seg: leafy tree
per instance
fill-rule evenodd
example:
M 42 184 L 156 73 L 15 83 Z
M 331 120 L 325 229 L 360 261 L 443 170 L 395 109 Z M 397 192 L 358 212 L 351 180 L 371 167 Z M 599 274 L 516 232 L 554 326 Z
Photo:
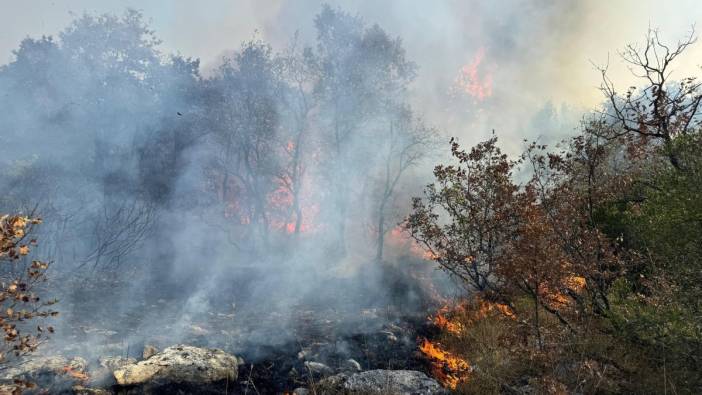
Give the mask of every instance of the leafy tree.
M 432 251 L 438 264 L 479 292 L 480 298 L 507 304 L 516 320 L 499 320 L 488 317 L 483 325 L 470 321 L 451 322 L 453 344 L 484 365 L 473 368 L 478 382 L 497 381 L 501 388 L 514 389 L 515 376 L 502 371 L 509 366 L 535 378 L 529 381 L 543 391 L 628 392 L 698 392 L 702 381 L 699 372 L 702 351 L 699 295 L 700 255 L 700 133 L 697 126 L 699 95 L 695 78 L 685 79 L 677 88 L 666 82 L 671 64 L 693 40 L 688 39 L 671 50 L 652 35 L 642 53 L 630 46 L 624 56 L 645 71 L 643 93 L 618 96 L 605 76 L 604 90 L 609 102 L 605 115 L 585 121 L 581 133 L 556 152 L 533 142 L 518 161 L 512 162 L 495 147 L 495 139 L 478 144 L 467 154 L 454 144 L 452 150 L 460 165 L 435 167 L 436 182 L 427 188 L 424 200 L 416 198 L 406 225 L 414 237 Z M 499 327 L 500 333 L 514 333 L 497 342 L 484 336 L 494 349 L 484 351 L 460 341 L 465 331 L 479 331 L 482 325 Z M 520 163 L 531 176 L 522 186 L 514 183 L 512 174 Z M 502 365 L 493 362 L 508 349 L 511 357 Z M 496 245 L 484 249 L 474 241 L 494 240 Z M 493 375 L 500 370 L 504 383 Z M 483 372 L 486 365 L 496 370 Z
M 434 171 L 436 182 L 425 189 L 425 199 L 413 198 L 412 211 L 404 225 L 410 234 L 434 256 L 434 260 L 444 269 L 464 281 L 467 286 L 478 291 L 497 291 L 502 280 L 496 276 L 497 265 L 502 259 L 507 241 L 514 237 L 516 223 L 515 198 L 518 188 L 511 179 L 515 164 L 496 146 L 498 138 L 494 137 L 477 145 L 469 152 L 463 151 L 455 140 L 451 140 L 451 153 L 458 161 L 458 165 L 437 165 Z
M 400 39 L 392 39 L 377 25 L 367 28 L 360 18 L 325 5 L 315 19 L 317 31 L 317 46 L 314 59 L 314 65 L 319 76 L 315 88 L 315 92 L 320 102 L 323 118 L 323 143 L 328 156 L 326 169 L 333 202 L 330 208 L 335 225 L 338 247 L 335 252 L 345 256 L 345 236 L 349 202 L 352 196 L 352 187 L 364 183 L 358 180 L 369 170 L 364 164 L 372 164 L 377 154 L 372 144 L 368 144 L 365 138 L 373 136 L 362 133 L 373 131 L 370 125 L 384 106 L 397 97 L 414 77 L 416 66 L 405 58 L 405 52 Z
M 700 279 L 702 256 L 700 237 L 702 222 L 702 207 L 700 203 L 700 176 L 702 169 L 702 153 L 700 149 L 700 133 L 696 132 L 674 139 L 672 144 L 680 163 L 685 163 L 685 171 L 672 166 L 652 174 L 646 188 L 644 201 L 629 205 L 625 211 L 623 220 L 631 246 L 646 257 L 636 275 L 620 279 L 611 294 L 616 300 L 612 315 L 612 324 L 618 335 L 645 350 L 644 356 L 653 364 L 665 367 L 664 386 L 684 390 L 698 388 L 702 381 L 698 373 L 702 362 L 702 312 Z M 661 156 L 667 156 L 666 148 L 661 148 Z
M 233 60 L 221 66 L 218 76 L 208 82 L 217 96 L 219 104 L 213 107 L 211 117 L 217 120 L 213 136 L 219 150 L 219 154 L 214 164 L 219 184 L 218 190 L 224 203 L 228 206 L 226 215 L 231 216 L 242 225 L 251 226 L 254 245 L 263 243 L 254 249 L 267 245 L 272 221 L 269 198 L 276 188 L 281 172 L 281 166 L 277 155 L 280 121 L 278 109 L 277 93 L 280 86 L 270 46 L 260 41 L 251 41 L 244 44 Z
M 303 209 L 303 205 L 310 202 L 303 202 L 303 197 L 305 182 L 308 178 L 308 169 L 313 151 L 308 148 L 314 144 L 312 133 L 314 117 L 313 112 L 318 105 L 313 90 L 319 76 L 315 71 L 312 59 L 313 55 L 310 48 L 299 49 L 296 36 L 293 42 L 284 53 L 278 56 L 277 63 L 282 85 L 279 90 L 280 98 L 282 103 L 281 110 L 285 118 L 284 122 L 292 126 L 288 128 L 282 128 L 281 142 L 284 146 L 282 173 L 280 179 L 280 183 L 291 198 L 289 213 L 285 221 L 286 225 L 293 224 L 293 233 L 298 236 L 302 229 L 305 213 Z
M 139 12 L 128 10 L 122 15 L 81 15 L 55 39 L 45 37 L 39 40 L 25 39 L 15 54 L 15 60 L 0 70 L 0 87 L 9 94 L 0 98 L 5 112 L 0 128 L 8 132 L 13 145 L 3 145 L 2 156 L 10 167 L 15 163 L 31 163 L 36 169 L 24 169 L 29 172 L 48 171 L 45 177 L 27 177 L 25 181 L 29 189 L 48 178 L 52 184 L 44 188 L 51 191 L 49 198 L 37 201 L 37 194 L 15 195 L 15 202 L 5 210 L 14 210 L 37 203 L 46 220 L 45 232 L 64 227 L 66 218 L 73 218 L 74 226 L 69 226 L 59 242 L 50 237 L 42 238 L 58 252 L 71 243 L 71 263 L 100 265 L 104 263 L 118 263 L 139 244 L 149 226 L 148 220 L 153 217 L 153 206 L 139 189 L 135 142 L 142 140 L 141 132 L 158 114 L 160 73 L 163 63 L 156 48 L 159 42 L 148 28 Z M 11 184 L 15 178 L 7 173 L 3 180 Z M 57 254 L 56 259 L 70 261 L 67 257 Z
M 158 126 L 144 132 L 144 138 L 136 143 L 138 155 L 137 172 L 138 193 L 142 194 L 145 199 L 159 205 L 171 207 L 175 202 L 177 181 L 189 164 L 186 153 L 203 140 L 209 128 L 205 113 L 205 90 L 199 70 L 199 61 L 179 56 L 171 56 L 169 61 L 153 72 L 152 78 L 163 92 L 157 96 L 159 110 L 153 121 Z M 178 196 L 181 202 L 188 200 L 182 196 Z

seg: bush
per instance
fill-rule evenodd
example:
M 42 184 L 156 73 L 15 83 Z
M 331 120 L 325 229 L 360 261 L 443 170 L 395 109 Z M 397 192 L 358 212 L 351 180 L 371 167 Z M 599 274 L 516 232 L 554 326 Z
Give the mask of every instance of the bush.
M 57 315 L 50 307 L 57 301 L 46 300 L 40 295 L 42 291 L 41 286 L 46 280 L 46 272 L 49 266 L 48 262 L 30 259 L 31 250 L 37 245 L 36 240 L 29 238 L 32 227 L 41 224 L 41 219 L 17 215 L 1 215 L 0 220 L 0 323 L 5 336 L 0 351 L 0 363 L 6 366 L 15 362 L 21 357 L 36 350 L 41 343 L 54 329 L 50 326 L 35 325 L 34 320 Z

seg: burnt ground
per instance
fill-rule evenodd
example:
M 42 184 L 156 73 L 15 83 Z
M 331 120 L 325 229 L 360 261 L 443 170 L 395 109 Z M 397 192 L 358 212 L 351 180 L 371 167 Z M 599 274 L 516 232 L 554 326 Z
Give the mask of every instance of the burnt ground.
M 314 293 L 282 305 L 272 297 L 269 304 L 257 299 L 253 305 L 240 295 L 250 292 L 250 283 L 231 282 L 208 300 L 199 300 L 193 307 L 193 293 L 173 292 L 173 286 L 164 292 L 156 288 L 115 306 L 109 291 L 122 286 L 108 276 L 103 283 L 84 284 L 72 296 L 72 310 L 63 313 L 56 336 L 44 351 L 48 354 L 59 354 L 67 357 L 82 356 L 92 365 L 102 356 L 122 356 L 140 359 L 144 345 L 153 345 L 160 349 L 176 344 L 218 348 L 242 358 L 245 362 L 239 366 L 239 378 L 236 383 L 222 383 L 226 392 L 257 394 L 290 392 L 295 388 L 312 384 L 323 376 L 342 371 L 352 358 L 364 369 L 408 369 L 429 372 L 431 367 L 418 351 L 418 340 L 431 334 L 434 329 L 428 322 L 427 316 L 437 309 L 424 283 L 414 274 L 392 272 L 383 277 L 384 295 L 377 294 L 377 287 L 365 289 L 357 279 L 329 278 Z M 314 362 L 324 365 L 309 365 L 304 362 Z M 237 303 L 230 303 L 232 294 Z

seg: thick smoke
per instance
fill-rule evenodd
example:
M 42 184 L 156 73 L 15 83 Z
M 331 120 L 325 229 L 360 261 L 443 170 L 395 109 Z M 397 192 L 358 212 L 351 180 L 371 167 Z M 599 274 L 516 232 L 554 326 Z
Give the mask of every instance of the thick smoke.
M 104 348 L 155 341 L 163 345 L 192 340 L 218 345 L 230 338 L 233 351 L 292 341 L 301 310 L 334 311 L 351 331 L 364 331 L 360 311 L 394 305 L 403 311 L 421 311 L 422 291 L 399 264 L 422 266 L 422 276 L 429 270 L 396 227 L 407 211 L 409 195 L 418 193 L 426 179 L 428 161 L 442 137 L 407 100 L 418 67 L 407 57 L 402 41 L 359 17 L 325 5 L 313 20 L 317 35 L 308 41 L 294 35 L 280 48 L 255 38 L 238 45 L 204 77 L 197 60 L 161 52 L 160 41 L 139 12 L 79 16 L 55 37 L 27 38 L 20 43 L 12 61 L 0 69 L 2 162 L 0 211 L 34 213 L 43 217 L 38 254 L 55 262 L 49 289 L 58 294 L 62 313 L 54 345 L 78 348 L 83 352 L 105 353 Z M 76 342 L 76 330 L 88 335 L 89 342 Z M 202 323 L 219 321 L 219 333 Z M 235 340 L 238 331 L 246 331 L 243 344 Z M 117 338 L 121 344 L 105 344 Z
M 475 1 L 446 1 L 429 3 L 419 0 L 378 2 L 371 0 L 333 0 L 331 4 L 363 16 L 371 23 L 377 22 L 393 36 L 402 37 L 410 59 L 416 61 L 421 71 L 413 86 L 413 104 L 431 118 L 434 124 L 469 143 L 474 143 L 490 134 L 492 128 L 512 142 L 508 148 L 516 153 L 522 148 L 519 143 L 524 135 L 536 136 L 545 134 L 527 127 L 529 119 L 549 101 L 559 110 L 564 102 L 578 114 L 599 104 L 602 98 L 598 90 L 600 75 L 589 63 L 606 64 L 609 58 L 611 77 L 625 88 L 630 80 L 627 67 L 617 60 L 616 50 L 627 43 L 638 41 L 649 26 L 661 29 L 664 39 L 673 40 L 683 36 L 702 16 L 702 7 L 695 0 L 679 0 L 662 9 L 656 0 L 594 1 L 515 0 L 506 4 Z M 206 6 L 190 3 L 176 3 L 161 0 L 145 1 L 126 0 L 105 2 L 81 0 L 63 0 L 46 4 L 5 2 L 0 19 L 5 34 L 0 35 L 0 62 L 11 58 L 10 52 L 23 37 L 54 34 L 64 28 L 74 17 L 68 12 L 120 13 L 125 6 L 142 10 L 164 42 L 162 46 L 166 52 L 181 53 L 202 59 L 202 72 L 206 74 L 255 30 L 276 48 L 284 47 L 297 30 L 307 43 L 315 38 L 313 17 L 319 10 L 322 0 L 287 1 L 283 0 L 212 0 Z M 462 67 L 472 62 L 482 48 L 485 54 L 484 66 L 489 67 L 493 83 L 491 103 L 461 103 L 451 107 L 446 93 Z M 702 51 L 696 47 L 691 49 L 690 63 L 679 65 L 679 76 L 689 75 L 697 66 L 695 51 Z M 577 118 L 565 113 L 560 118 L 574 127 Z

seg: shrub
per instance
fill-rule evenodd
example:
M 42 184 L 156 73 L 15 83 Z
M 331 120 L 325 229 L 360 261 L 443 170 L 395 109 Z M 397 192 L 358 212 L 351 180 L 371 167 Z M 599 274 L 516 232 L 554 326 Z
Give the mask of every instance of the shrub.
M 42 291 L 41 286 L 46 280 L 46 272 L 49 266 L 48 262 L 30 259 L 31 251 L 38 243 L 29 237 L 32 227 L 41 224 L 41 219 L 17 215 L 1 215 L 0 220 L 0 324 L 4 333 L 4 341 L 0 349 L 0 364 L 7 365 L 17 361 L 21 357 L 36 350 L 41 343 L 47 336 L 46 332 L 53 333 L 53 327 L 33 324 L 35 320 L 57 315 L 58 314 L 50 308 L 57 300 L 45 300 L 40 295 Z

